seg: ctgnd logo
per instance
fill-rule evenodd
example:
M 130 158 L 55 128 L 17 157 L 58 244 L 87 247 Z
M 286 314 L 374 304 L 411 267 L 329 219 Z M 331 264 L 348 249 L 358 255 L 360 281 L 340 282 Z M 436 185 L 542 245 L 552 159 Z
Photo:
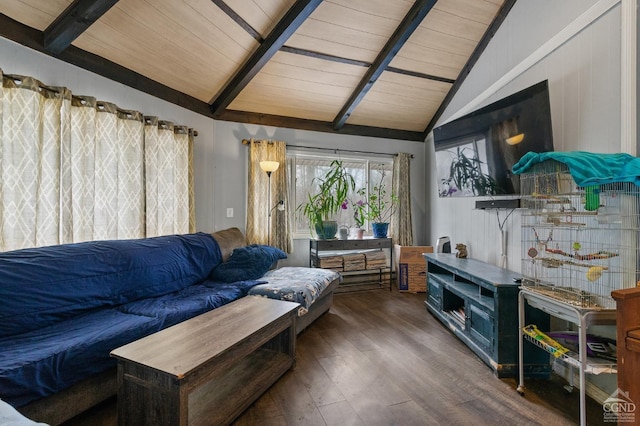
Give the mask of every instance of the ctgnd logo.
M 629 397 L 628 391 L 627 393 L 618 388 L 615 392 L 610 395 L 603 403 L 604 419 L 605 422 L 631 423 L 635 422 L 635 417 L 636 405 Z

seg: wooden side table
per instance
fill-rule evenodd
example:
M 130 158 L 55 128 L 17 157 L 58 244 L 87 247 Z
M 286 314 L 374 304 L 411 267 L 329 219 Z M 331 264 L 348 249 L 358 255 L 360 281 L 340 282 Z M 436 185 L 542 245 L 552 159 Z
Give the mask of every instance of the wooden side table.
M 378 270 L 380 283 L 382 285 L 382 273 L 384 269 L 389 269 L 389 289 L 391 292 L 393 279 L 393 242 L 392 238 L 365 238 L 363 239 L 355 239 L 341 240 L 337 239 L 327 240 L 323 240 L 311 239 L 309 253 L 309 267 L 320 267 L 320 253 L 328 251 L 351 251 L 379 249 L 380 250 L 389 250 L 389 264 L 388 268 L 376 268 L 371 270 Z M 367 270 L 365 266 L 356 272 Z M 350 273 L 355 271 L 346 271 Z

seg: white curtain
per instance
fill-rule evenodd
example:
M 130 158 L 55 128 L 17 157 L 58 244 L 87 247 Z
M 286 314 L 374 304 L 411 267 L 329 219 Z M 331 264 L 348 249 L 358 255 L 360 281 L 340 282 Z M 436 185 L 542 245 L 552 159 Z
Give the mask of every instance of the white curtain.
M 60 123 L 66 113 L 70 99 L 70 93 L 66 89 L 45 87 L 36 80 L 28 77 L 4 75 L 0 72 L 3 84 L 0 94 L 1 148 L 0 214 L 1 222 L 0 245 L 10 249 L 57 244 L 60 240 L 60 174 L 60 154 L 61 140 L 66 130 Z
M 146 143 L 145 150 L 147 161 L 145 167 L 147 179 L 146 184 L 146 201 L 149 212 L 146 231 L 148 236 L 187 233 L 191 231 L 193 218 L 190 202 L 190 182 L 192 182 L 192 170 L 190 173 L 190 155 L 193 133 L 183 126 L 175 126 L 170 122 L 160 120 L 156 117 L 146 117 L 144 130 Z
M 195 228 L 192 152 L 193 134 L 191 129 L 152 118 L 145 120 L 140 112 L 120 109 L 115 105 L 86 96 L 73 96 L 67 88 L 49 87 L 30 77 L 1 74 L 2 85 L 0 94 L 0 251 L 101 239 L 127 239 L 169 234 L 192 232 Z

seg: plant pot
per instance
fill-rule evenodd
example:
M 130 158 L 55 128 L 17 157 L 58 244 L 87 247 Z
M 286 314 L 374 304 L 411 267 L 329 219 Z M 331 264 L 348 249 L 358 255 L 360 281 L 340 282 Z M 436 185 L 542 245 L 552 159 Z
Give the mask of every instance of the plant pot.
M 349 230 L 347 227 L 343 226 L 339 228 L 339 239 L 344 240 L 348 240 Z
M 316 223 L 315 228 L 316 233 L 318 239 L 334 239 L 338 230 L 338 226 L 337 221 L 324 221 Z
M 359 240 L 363 239 L 364 233 L 364 229 L 360 228 L 357 228 L 355 231 L 355 233 L 356 239 L 360 239 Z
M 387 238 L 389 223 L 372 223 L 372 227 L 373 233 L 374 238 Z

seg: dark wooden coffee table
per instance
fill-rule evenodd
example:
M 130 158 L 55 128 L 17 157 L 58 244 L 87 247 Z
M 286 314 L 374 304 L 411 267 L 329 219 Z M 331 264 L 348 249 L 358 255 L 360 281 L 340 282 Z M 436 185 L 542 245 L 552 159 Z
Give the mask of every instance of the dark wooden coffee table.
M 214 425 L 230 423 L 287 371 L 295 363 L 295 323 L 298 304 L 254 296 L 249 296 L 116 349 L 110 355 L 118 359 L 118 425 Z

